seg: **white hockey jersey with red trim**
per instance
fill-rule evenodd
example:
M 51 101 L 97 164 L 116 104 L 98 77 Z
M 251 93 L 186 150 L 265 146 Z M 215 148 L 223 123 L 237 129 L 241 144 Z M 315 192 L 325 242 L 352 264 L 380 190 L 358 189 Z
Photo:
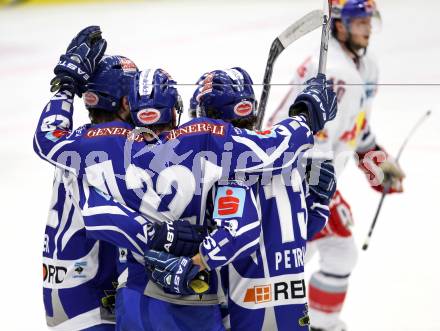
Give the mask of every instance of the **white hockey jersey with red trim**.
M 327 64 L 327 78 L 333 80 L 338 99 L 338 112 L 336 118 L 326 124 L 325 128 L 315 136 L 315 146 L 314 151 L 330 152 L 329 156 L 333 158 L 338 177 L 354 151 L 366 151 L 375 144 L 374 134 L 370 131 L 369 122 L 373 98 L 377 92 L 378 70 L 376 61 L 368 52 L 361 58 L 358 67 L 336 39 L 330 37 Z M 318 69 L 319 51 L 312 56 L 309 56 L 298 68 L 292 81 L 293 85 L 277 109 L 270 116 L 267 122 L 268 127 L 288 116 L 288 109 L 304 86 L 294 84 L 301 84 L 317 74 Z

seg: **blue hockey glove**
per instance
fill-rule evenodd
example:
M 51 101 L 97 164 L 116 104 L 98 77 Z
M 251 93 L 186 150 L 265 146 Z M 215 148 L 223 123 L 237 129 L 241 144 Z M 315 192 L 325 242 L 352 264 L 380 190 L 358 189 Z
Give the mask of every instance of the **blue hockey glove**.
M 291 116 L 306 112 L 307 116 L 307 120 L 311 130 L 314 134 L 323 129 L 325 123 L 335 118 L 337 111 L 337 99 L 330 82 L 326 82 L 326 76 L 322 74 L 318 74 L 316 78 L 309 79 L 306 83 L 308 85 L 297 97 L 293 105 L 290 107 L 289 114 Z
M 198 253 L 200 244 L 208 233 L 204 227 L 198 225 L 194 225 L 185 220 L 179 220 L 175 221 L 166 221 L 160 224 L 156 223 L 155 226 L 155 234 L 151 248 L 155 250 L 167 252 L 177 256 L 192 256 Z
M 334 167 L 330 159 L 316 165 L 314 161 L 311 166 L 311 170 L 309 180 L 309 187 L 311 192 L 323 203 L 328 205 L 334 194 L 336 190 L 336 177 Z
M 178 257 L 168 253 L 152 250 L 148 250 L 145 254 L 146 270 L 151 280 L 166 290 L 173 293 L 183 295 L 188 295 L 201 294 L 205 292 L 209 289 L 209 280 L 206 272 L 199 273 L 200 267 L 193 264 L 191 258 L 185 257 Z
M 97 64 L 101 59 L 106 49 L 107 44 L 105 39 L 102 38 L 101 31 L 99 26 L 89 26 L 81 31 L 73 39 L 69 45 L 65 54 L 61 55 L 59 62 L 54 69 L 55 76 L 51 81 L 51 93 L 61 89 L 68 90 L 80 96 L 86 91 L 85 86 L 93 72 Z

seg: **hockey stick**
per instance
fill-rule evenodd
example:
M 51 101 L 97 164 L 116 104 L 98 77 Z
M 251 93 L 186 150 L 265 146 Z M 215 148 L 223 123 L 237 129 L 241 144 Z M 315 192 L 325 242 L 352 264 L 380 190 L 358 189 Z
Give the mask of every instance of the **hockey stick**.
M 320 55 L 319 60 L 318 73 L 325 74 L 326 70 L 327 58 L 330 30 L 332 0 L 324 0 L 324 12 L 321 39 Z
M 291 25 L 278 36 L 272 43 L 267 61 L 263 82 L 263 90 L 260 99 L 258 108 L 256 128 L 260 130 L 261 128 L 267 102 L 271 86 L 270 84 L 273 71 L 273 67 L 276 60 L 283 51 L 286 48 L 296 40 L 321 26 L 323 21 L 323 14 L 322 10 L 314 10 L 306 15 L 296 22 Z
M 363 250 L 367 250 L 374 229 L 384 200 L 390 189 L 391 184 L 389 181 L 384 184 L 384 189 L 373 220 L 371 225 L 366 239 L 362 247 Z M 428 110 L 419 120 L 414 126 L 413 128 L 405 139 L 400 148 L 396 157 L 397 164 L 400 158 L 400 157 L 410 138 L 422 123 L 428 118 L 432 111 Z

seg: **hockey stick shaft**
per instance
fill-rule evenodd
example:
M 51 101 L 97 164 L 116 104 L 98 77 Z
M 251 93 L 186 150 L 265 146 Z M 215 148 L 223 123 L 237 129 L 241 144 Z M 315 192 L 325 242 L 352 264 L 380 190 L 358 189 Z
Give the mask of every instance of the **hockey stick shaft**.
M 384 200 L 390 189 L 391 183 L 387 182 L 384 185 L 384 189 L 371 225 L 366 239 L 362 247 L 363 250 L 367 250 L 369 246 L 369 243 L 380 213 Z M 426 119 L 430 116 L 431 112 L 429 109 L 419 120 L 414 126 L 410 132 L 405 139 L 400 148 L 396 157 L 396 162 L 398 162 L 402 153 L 406 146 L 409 140 L 415 132 Z
M 330 31 L 331 13 L 331 0 L 324 0 L 324 12 L 322 29 L 321 40 L 320 55 L 319 60 L 318 73 L 322 74 L 326 74 L 327 55 L 328 51 L 328 47 Z
M 398 162 L 403 151 L 407 144 L 409 140 L 415 132 L 420 126 L 431 114 L 431 110 L 428 110 L 419 120 L 415 125 L 406 138 L 402 144 L 400 148 L 396 157 L 396 162 Z
M 270 91 L 271 86 L 270 84 L 272 76 L 274 64 L 279 55 L 291 44 L 298 39 L 321 26 L 322 22 L 323 14 L 322 10 L 314 10 L 306 15 L 296 22 L 291 25 L 278 36 L 272 43 L 267 61 L 263 82 L 263 88 L 258 107 L 256 128 L 261 130 L 262 122 L 264 117 L 266 106 Z

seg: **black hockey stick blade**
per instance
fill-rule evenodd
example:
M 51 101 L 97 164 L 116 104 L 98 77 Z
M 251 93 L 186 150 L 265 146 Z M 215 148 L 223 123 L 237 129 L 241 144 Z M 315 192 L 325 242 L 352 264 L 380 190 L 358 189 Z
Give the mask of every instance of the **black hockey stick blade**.
M 368 249 L 370 240 L 381 210 L 384 200 L 390 189 L 390 183 L 384 183 L 384 189 L 371 225 L 366 239 L 362 247 L 363 251 Z M 407 136 L 399 149 L 398 153 L 396 157 L 396 162 L 398 162 L 402 153 L 408 142 L 414 133 L 418 128 L 431 114 L 431 110 L 428 110 L 419 120 L 414 126 L 410 132 Z
M 270 90 L 270 84 L 272 76 L 274 63 L 278 57 L 283 51 L 286 48 L 295 41 L 305 35 L 321 26 L 323 21 L 323 10 L 314 10 L 303 17 L 291 25 L 278 36 L 272 43 L 267 61 L 263 82 L 263 90 L 260 99 L 258 108 L 256 128 L 261 129 L 263 118 L 264 118 L 265 110 Z

